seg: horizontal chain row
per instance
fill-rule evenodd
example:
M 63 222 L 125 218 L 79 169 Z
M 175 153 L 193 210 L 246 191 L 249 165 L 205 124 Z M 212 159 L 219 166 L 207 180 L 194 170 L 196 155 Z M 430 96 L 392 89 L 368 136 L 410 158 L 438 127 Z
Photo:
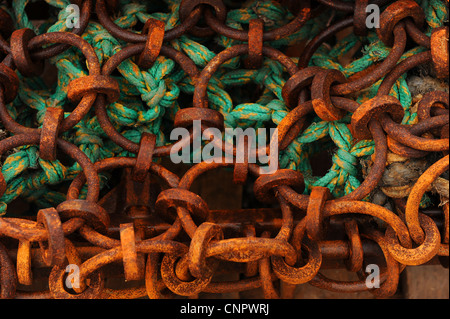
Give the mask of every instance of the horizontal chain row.
M 9 249 L 0 243 L 0 297 L 102 298 L 110 294 L 118 297 L 147 295 L 152 298 L 170 297 L 163 288 L 177 295 L 192 296 L 205 292 L 240 291 L 262 287 L 265 297 L 280 297 L 273 283 L 277 278 L 292 286 L 307 283 L 326 289 L 345 292 L 365 291 L 364 257 L 371 242 L 377 244 L 386 264 L 381 287 L 370 291 L 379 297 L 390 297 L 396 292 L 400 274 L 407 265 L 423 265 L 437 256 L 448 256 L 448 201 L 442 208 L 445 226 L 440 230 L 433 218 L 419 211 L 421 199 L 437 178 L 448 171 L 449 159 L 448 121 L 449 93 L 435 90 L 423 95 L 417 106 L 418 123 L 412 125 L 403 125 L 404 109 L 399 100 L 389 94 L 396 81 L 408 71 L 425 63 L 432 63 L 437 79 L 448 79 L 448 27 L 434 28 L 429 38 L 423 31 L 425 16 L 420 6 L 412 0 L 376 1 L 379 6 L 388 5 L 381 15 L 377 36 L 391 49 L 386 59 L 369 72 L 348 80 L 341 71 L 307 65 L 315 51 L 331 36 L 351 25 L 358 36 L 367 36 L 366 22 L 368 1 L 358 0 L 353 3 L 321 0 L 318 5 L 302 0 L 292 21 L 283 27 L 264 32 L 264 19 L 251 19 L 248 30 L 239 30 L 226 25 L 227 9 L 222 0 L 183 0 L 179 8 L 180 24 L 167 31 L 163 22 L 150 17 L 139 34 L 123 29 L 112 20 L 116 1 L 77 1 L 81 8 L 80 27 L 72 32 L 53 32 L 37 35 L 30 29 L 1 29 L 0 50 L 5 55 L 0 67 L 0 120 L 11 136 L 0 141 L 0 155 L 20 146 L 38 145 L 40 159 L 56 161 L 60 150 L 79 164 L 83 170 L 70 184 L 66 200 L 57 206 L 39 210 L 35 220 L 0 216 L 0 235 L 18 240 L 14 266 Z M 282 97 L 290 111 L 278 125 L 277 141 L 281 152 L 301 133 L 303 121 L 312 113 L 324 121 L 338 121 L 351 112 L 350 130 L 356 140 L 374 140 L 375 148 L 372 165 L 361 186 L 342 198 L 334 198 L 327 187 L 315 186 L 306 196 L 303 174 L 291 169 L 278 169 L 274 174 L 260 174 L 257 164 L 237 162 L 235 148 L 221 144 L 222 151 L 235 159 L 230 163 L 220 159 L 194 165 L 180 178 L 162 165 L 154 162 L 153 157 L 167 157 L 175 143 L 157 146 L 156 134 L 143 133 L 139 144 L 131 141 L 117 131 L 107 112 L 107 105 L 120 100 L 120 85 L 111 75 L 123 61 L 134 57 L 141 68 L 150 68 L 160 55 L 174 60 L 195 85 L 191 107 L 183 108 L 175 114 L 173 128 L 187 128 L 190 132 L 190 144 L 195 137 L 192 128 L 194 121 L 202 121 L 201 133 L 210 128 L 225 129 L 224 115 L 209 107 L 207 91 L 211 78 L 224 63 L 236 57 L 246 56 L 245 68 L 260 69 L 264 57 L 279 62 L 290 76 L 282 88 Z M 276 230 L 257 232 L 254 221 L 248 218 L 242 234 L 229 238 L 221 225 L 211 219 L 212 212 L 203 198 L 191 191 L 191 186 L 202 174 L 223 167 L 232 167 L 235 184 L 244 184 L 251 173 L 255 179 L 253 193 L 260 202 L 280 205 L 282 221 Z M 45 61 L 69 48 L 78 48 L 85 58 L 90 74 L 70 81 L 66 97 L 77 106 L 66 117 L 62 109 L 48 106 L 41 129 L 22 126 L 11 116 L 6 106 L 17 97 L 20 83 L 16 70 L 26 77 L 42 75 Z M 149 180 L 161 180 L 161 190 L 154 203 L 154 212 L 166 228 L 152 238 L 134 223 L 120 224 L 119 239 L 111 236 L 111 214 L 101 205 L 99 173 L 128 168 L 133 182 L 144 186 Z M 404 158 L 421 158 L 434 153 L 438 159 L 418 178 L 407 197 L 395 200 L 396 212 L 364 200 L 379 184 L 385 170 L 388 155 L 393 153 Z M 78 147 L 62 138 L 62 134 L 76 126 L 92 109 L 107 138 L 136 157 L 111 157 L 93 163 Z M 282 52 L 267 45 L 271 41 L 288 36 L 301 29 L 309 19 L 326 6 L 351 14 L 311 40 L 299 57 L 298 64 Z M 187 34 L 202 38 L 217 34 L 242 42 L 219 52 L 201 71 L 188 56 L 170 46 L 169 42 Z M 80 37 L 94 13 L 101 25 L 113 36 L 129 44 L 101 65 L 93 47 Z M 50 292 L 22 293 L 17 291 L 17 284 L 32 285 L 33 243 L 39 243 L 42 262 L 52 269 L 48 282 Z M 132 292 L 114 293 L 106 288 L 102 266 L 122 261 L 125 281 L 145 280 L 145 288 L 137 288 Z M 340 249 L 345 251 L 339 257 L 346 260 L 348 269 L 358 274 L 360 281 L 349 283 L 334 282 L 320 273 L 324 260 Z M 223 262 L 245 264 L 246 279 L 224 283 L 214 282 L 213 278 Z M 63 286 L 68 263 L 80 266 L 80 287 L 71 293 Z M 342 214 L 346 239 L 338 243 L 327 240 L 327 227 Z M 362 103 L 354 101 L 354 95 L 382 80 L 375 97 Z M 424 51 L 402 59 L 409 40 L 423 47 Z M 384 223 L 383 227 L 361 222 L 354 214 L 371 216 Z M 84 261 L 79 253 L 86 245 L 101 249 Z M 75 233 L 86 241 L 80 247 L 70 239 Z M 7 183 L 0 172 L 0 196 L 6 191 Z M 264 155 L 276 156 L 268 145 L 263 151 Z M 87 184 L 86 198 L 80 199 L 81 189 Z M 294 210 L 303 212 L 302 219 L 294 219 Z M 0 10 L 0 18 L 8 14 Z

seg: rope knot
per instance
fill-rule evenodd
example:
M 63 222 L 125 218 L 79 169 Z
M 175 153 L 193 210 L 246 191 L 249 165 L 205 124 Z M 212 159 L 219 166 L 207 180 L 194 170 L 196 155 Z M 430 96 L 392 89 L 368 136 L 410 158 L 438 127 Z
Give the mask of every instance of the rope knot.
M 358 162 L 356 157 L 352 154 L 346 150 L 342 149 L 338 149 L 338 151 L 334 154 L 332 159 L 333 163 L 334 163 L 350 175 L 354 176 L 358 176 L 358 171 L 356 167 L 356 166 Z
M 75 134 L 75 138 L 74 143 L 78 146 L 84 144 L 93 144 L 98 146 L 101 147 L 103 146 L 103 141 L 100 136 L 96 135 L 96 132 L 95 132 L 88 128 L 84 127 L 79 127 Z

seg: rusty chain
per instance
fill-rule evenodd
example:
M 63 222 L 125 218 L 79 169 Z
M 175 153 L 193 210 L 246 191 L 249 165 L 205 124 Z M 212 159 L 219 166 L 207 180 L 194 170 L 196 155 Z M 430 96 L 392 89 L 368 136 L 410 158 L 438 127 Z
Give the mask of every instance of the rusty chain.
M 182 0 L 179 10 L 181 24 L 167 31 L 163 22 L 150 18 L 139 33 L 121 28 L 112 19 L 116 1 L 72 1 L 82 7 L 81 27 L 70 32 L 53 32 L 37 35 L 30 29 L 15 30 L 7 23 L 8 13 L 0 9 L 0 52 L 4 60 L 0 63 L 0 116 L 2 125 L 12 135 L 0 141 L 0 155 L 24 145 L 38 145 L 41 159 L 52 161 L 61 156 L 68 156 L 81 166 L 82 172 L 70 183 L 65 201 L 55 207 L 41 209 L 34 218 L 0 217 L 0 298 L 13 298 L 170 298 L 176 296 L 197 296 L 201 293 L 226 293 L 261 288 L 267 298 L 292 298 L 295 285 L 308 283 L 320 288 L 340 292 L 370 291 L 378 297 L 391 297 L 397 290 L 400 275 L 407 265 L 422 265 L 448 255 L 448 201 L 433 214 L 419 208 L 422 197 L 441 175 L 448 171 L 449 157 L 448 120 L 449 94 L 440 90 L 424 94 L 417 105 L 418 122 L 411 125 L 402 124 L 404 110 L 399 100 L 389 94 L 397 79 L 420 64 L 431 63 L 438 79 L 448 79 L 448 26 L 433 30 L 430 37 L 423 33 L 424 12 L 416 2 L 409 0 L 371 2 L 385 7 L 377 34 L 390 51 L 386 59 L 369 70 L 348 79 L 340 71 L 308 66 L 310 59 L 319 47 L 339 31 L 352 26 L 355 34 L 364 37 L 367 33 L 365 22 L 367 1 L 283 1 L 296 15 L 289 24 L 264 32 L 264 19 L 251 19 L 248 30 L 239 30 L 225 24 L 227 7 L 222 0 Z M 277 137 L 281 152 L 303 131 L 302 123 L 313 113 L 325 121 L 336 121 L 351 112 L 350 130 L 357 140 L 374 140 L 375 148 L 371 166 L 361 185 L 344 197 L 334 198 L 327 187 L 314 186 L 310 194 L 304 193 L 304 179 L 300 172 L 290 169 L 279 169 L 273 174 L 260 174 L 257 164 L 201 162 L 192 166 L 181 178 L 153 159 L 169 156 L 173 143 L 157 147 L 155 134 L 144 133 L 139 143 L 135 143 L 117 131 L 107 112 L 107 106 L 120 98 L 119 84 L 110 76 L 123 61 L 133 57 L 142 68 L 149 68 L 160 55 L 175 61 L 195 84 L 191 106 L 177 111 L 173 126 L 191 129 L 195 120 L 202 120 L 202 132 L 208 128 L 224 129 L 224 116 L 208 106 L 207 88 L 211 78 L 221 65 L 237 56 L 247 56 L 245 68 L 260 69 L 264 57 L 279 62 L 289 75 L 281 93 L 290 113 L 279 123 Z M 47 107 L 42 128 L 21 126 L 11 115 L 5 106 L 16 98 L 20 84 L 18 73 L 27 77 L 41 75 L 45 61 L 70 48 L 76 47 L 85 56 L 89 74 L 71 81 L 67 89 L 67 98 L 77 106 L 66 116 L 60 108 Z M 272 203 L 270 208 L 233 210 L 210 210 L 204 199 L 190 189 L 201 174 L 223 167 L 233 168 L 235 184 L 244 184 L 252 175 L 254 196 L 263 203 Z M 407 195 L 395 199 L 393 211 L 364 199 L 380 185 L 389 156 L 393 155 L 408 159 L 433 155 L 435 160 L 416 181 Z M 111 157 L 94 163 L 77 147 L 61 136 L 80 122 L 92 109 L 107 138 L 136 157 Z M 269 46 L 267 42 L 283 38 L 301 29 L 309 19 L 325 7 L 347 14 L 343 19 L 324 30 L 307 44 L 296 63 L 284 53 Z M 168 44 L 186 34 L 206 39 L 215 33 L 239 42 L 220 52 L 201 70 L 188 56 Z M 90 20 L 98 21 L 112 36 L 129 44 L 101 65 L 93 47 L 80 37 Z M 120 185 L 124 200 L 122 218 L 108 208 L 110 199 L 101 196 L 99 173 L 122 170 L 126 176 Z M 344 261 L 348 270 L 358 274 L 359 281 L 341 282 L 325 277 L 320 270 L 336 261 Z M 114 264 L 122 267 L 112 275 L 142 283 L 136 287 L 118 290 L 105 287 L 105 266 Z M 383 264 L 380 289 L 371 289 L 366 286 L 365 266 L 372 257 Z M 79 265 L 80 287 L 71 290 L 64 287 L 67 264 Z M 51 267 L 47 290 L 29 290 L 39 269 Z M 360 104 L 352 97 L 381 80 L 376 96 Z M 239 280 L 226 282 L 213 280 L 225 268 L 241 275 Z M 400 60 L 410 42 L 422 46 L 425 50 Z M 0 195 L 8 185 L 0 172 Z M 274 284 L 280 279 L 288 288 L 280 292 Z M 88 188 L 85 198 L 79 199 L 84 186 Z M 160 191 L 156 194 L 151 191 L 156 184 Z

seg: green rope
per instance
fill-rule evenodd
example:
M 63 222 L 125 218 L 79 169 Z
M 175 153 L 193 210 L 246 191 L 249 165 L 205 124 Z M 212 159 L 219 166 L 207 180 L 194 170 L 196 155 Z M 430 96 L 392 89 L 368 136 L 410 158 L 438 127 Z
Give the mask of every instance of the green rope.
M 157 135 L 157 145 L 164 145 L 170 142 L 167 137 L 177 110 L 190 105 L 180 105 L 179 100 L 180 95 L 193 95 L 195 87 L 187 75 L 173 60 L 160 56 L 149 69 L 142 70 L 130 58 L 116 67 L 120 75 L 114 76 L 120 87 L 121 93 L 119 101 L 106 106 L 107 113 L 116 131 L 137 144 L 143 132 L 149 132 Z M 350 122 L 350 113 L 341 120 L 332 122 L 321 121 L 317 116 L 311 124 L 280 153 L 279 161 L 280 167 L 301 171 L 305 177 L 305 193 L 309 193 L 313 186 L 327 186 L 334 196 L 338 197 L 348 194 L 358 187 L 361 180 L 359 162 L 374 153 L 374 141 L 355 141 L 347 126 Z M 280 63 L 265 58 L 261 69 L 255 70 L 243 69 L 243 57 L 237 57 L 223 64 L 210 80 L 207 90 L 209 106 L 223 114 L 226 128 L 247 128 L 276 127 L 289 112 L 282 98 L 281 90 L 289 76 Z M 42 208 L 56 205 L 66 199 L 65 195 L 58 191 L 58 185 L 72 180 L 81 170 L 79 164 L 64 165 L 58 160 L 51 162 L 40 159 L 38 146 L 24 146 L 17 149 L 3 161 L 2 171 L 8 186 L 0 202 L 0 216 L 6 212 L 7 204 L 20 197 Z M 57 70 L 57 82 L 49 88 L 40 78 L 25 78 L 20 76 L 19 96 L 7 107 L 12 117 L 22 125 L 41 127 L 47 107 L 72 109 L 76 106 L 67 101 L 67 87 L 70 81 L 89 74 L 84 57 L 76 48 L 72 48 L 50 60 Z M 321 46 L 312 57 L 309 65 L 338 70 L 348 78 L 384 60 L 391 50 L 380 41 L 375 32 L 369 32 L 368 36 L 363 38 L 351 34 L 332 47 Z M 75 144 L 94 162 L 114 156 L 134 156 L 111 141 L 101 128 L 92 110 L 75 127 L 63 134 L 63 138 Z M 158 19 L 165 22 L 167 30 L 180 23 L 178 11 L 181 0 L 168 0 L 143 4 L 124 0 L 120 4 L 119 14 L 115 18 L 115 23 L 121 27 L 135 32 L 134 27 L 150 18 Z M 226 22 L 228 26 L 245 31 L 251 19 L 259 18 L 263 20 L 265 32 L 284 25 L 293 19 L 293 15 L 276 1 L 249 1 L 242 8 L 228 11 Z M 45 0 L 59 12 L 37 28 L 28 19 L 25 9 L 30 0 L 14 0 L 12 15 L 16 28 L 31 28 L 38 34 L 57 31 L 67 31 L 65 21 L 69 14 L 65 9 L 70 0 Z M 123 41 L 116 39 L 98 23 L 90 22 L 82 36 L 94 49 L 101 65 L 126 45 Z M 184 35 L 168 44 L 192 59 L 201 71 L 216 54 L 208 47 L 205 39 L 198 39 L 190 35 Z M 308 21 L 300 30 L 290 36 L 268 43 L 279 50 L 312 38 L 325 28 L 330 12 L 326 11 L 317 17 Z M 442 26 L 448 15 L 444 4 L 438 0 L 417 0 L 424 10 L 427 26 L 427 35 L 434 28 Z M 405 73 L 395 84 L 390 93 L 400 101 L 405 111 L 403 125 L 416 122 L 416 114 L 411 111 L 412 97 L 407 85 Z M 332 153 L 332 166 L 323 177 L 313 176 L 310 159 L 324 150 Z M 355 99 L 359 104 L 374 97 L 382 79 L 360 93 Z M 223 50 L 241 42 L 217 35 L 212 40 Z M 340 64 L 340 59 L 358 45 L 362 45 L 354 60 L 346 66 Z M 247 86 L 255 88 L 260 94 L 256 102 L 248 103 Z M 418 47 L 405 52 L 402 60 L 425 49 Z M 101 187 L 107 183 L 108 174 L 101 174 Z M 84 186 L 80 196 L 85 196 L 87 190 Z

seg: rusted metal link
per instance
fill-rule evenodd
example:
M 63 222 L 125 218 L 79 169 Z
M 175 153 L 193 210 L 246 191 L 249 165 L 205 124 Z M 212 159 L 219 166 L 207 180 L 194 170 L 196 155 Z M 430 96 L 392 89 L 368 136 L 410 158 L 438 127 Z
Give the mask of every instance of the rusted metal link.
M 163 44 L 165 29 L 165 24 L 158 20 L 150 18 L 147 21 L 144 26 L 142 33 L 147 35 L 147 40 L 143 52 L 139 55 L 137 64 L 142 68 L 146 69 L 150 68 L 155 61 L 159 55 L 161 48 Z
M 197 7 L 203 7 L 205 14 L 205 18 L 207 15 L 208 9 L 214 9 L 214 19 L 222 23 L 226 20 L 227 10 L 222 0 L 191 0 L 189 1 L 183 0 L 180 5 L 179 12 L 181 22 L 182 21 L 186 21 L 188 18 Z M 193 26 L 188 32 L 195 36 L 204 37 L 212 36 L 215 30 L 210 29 L 209 27 Z
M 245 62 L 247 68 L 254 69 L 258 69 L 262 66 L 263 58 L 262 50 L 264 42 L 263 36 L 264 32 L 264 21 L 261 19 L 252 19 L 249 23 L 248 40 L 248 44 L 249 48 L 248 49 L 249 55 Z
M 423 24 L 425 20 L 425 15 L 422 9 L 415 1 L 409 0 L 400 0 L 396 1 L 387 7 L 383 12 L 380 18 L 380 28 L 376 30 L 379 37 L 386 45 L 391 46 L 395 40 L 393 38 L 393 32 L 396 25 L 400 23 L 404 18 L 411 17 L 414 21 L 415 25 L 416 25 L 420 28 Z
M 367 16 L 367 7 L 369 3 L 369 0 L 357 0 L 356 2 L 355 0 L 353 19 L 354 34 L 358 36 L 366 36 L 367 34 L 367 28 L 366 24 Z
M 31 60 L 30 54 L 28 50 L 30 40 L 36 36 L 35 32 L 30 29 L 26 28 L 24 29 L 17 30 L 12 33 L 10 41 L 11 45 L 11 52 L 14 63 L 17 68 L 23 76 L 28 76 L 28 77 L 40 75 L 43 71 L 44 64 L 40 61 L 37 63 Z
M 31 28 L 15 29 L 7 11 L 0 8 L 0 121 L 8 136 L 0 141 L 0 156 L 18 147 L 37 145 L 40 159 L 48 161 L 65 161 L 67 157 L 78 164 L 78 174 L 66 188 L 66 199 L 53 207 L 40 209 L 35 216 L 0 216 L 0 298 L 48 298 L 81 299 L 110 298 L 196 298 L 202 293 L 228 293 L 260 288 L 265 298 L 292 298 L 296 285 L 307 283 L 322 289 L 344 293 L 368 291 L 380 298 L 392 297 L 397 291 L 401 274 L 406 266 L 432 263 L 449 254 L 449 197 L 438 183 L 448 183 L 449 147 L 449 94 L 437 90 L 414 96 L 415 124 L 403 125 L 405 109 L 400 100 L 389 94 L 400 77 L 421 65 L 431 64 L 431 77 L 448 79 L 448 26 L 433 29 L 430 37 L 425 34 L 425 12 L 414 0 L 290 1 L 291 21 L 276 28 L 256 10 L 247 27 L 238 30 L 227 23 L 228 4 L 221 0 L 181 0 L 179 8 L 179 22 L 175 25 L 152 18 L 137 24 L 142 30 L 124 29 L 114 22 L 118 1 L 97 0 L 72 1 L 81 7 L 80 27 L 67 32 L 49 32 L 37 35 Z M 211 107 L 208 95 L 210 82 L 225 63 L 233 58 L 242 58 L 242 68 L 258 70 L 270 61 L 281 66 L 284 74 L 276 95 L 286 106 L 271 142 L 276 141 L 279 149 L 266 145 L 257 149 L 247 147 L 256 143 L 249 136 L 243 138 L 244 151 L 240 153 L 237 146 L 211 138 L 207 142 L 226 153 L 214 161 L 204 161 L 191 166 L 179 176 L 160 159 L 185 146 L 193 146 L 195 140 L 214 129 L 224 132 L 228 124 L 227 114 Z M 162 56 L 173 60 L 194 88 L 191 103 L 183 104 L 170 118 L 174 128 L 188 129 L 189 137 L 162 145 L 159 135 L 143 132 L 138 142 L 128 139 L 108 116 L 108 105 L 121 100 L 121 90 L 113 72 L 127 59 L 134 59 L 137 69 L 148 70 Z M 359 186 L 344 196 L 334 198 L 329 188 L 311 185 L 311 176 L 303 175 L 300 170 L 277 167 L 276 171 L 265 175 L 251 159 L 264 155 L 274 159 L 293 151 L 290 147 L 315 116 L 326 122 L 345 121 L 352 134 L 352 146 L 361 140 L 373 140 L 374 154 L 363 159 L 367 166 Z M 24 77 L 41 76 L 46 61 L 71 47 L 79 49 L 89 67 L 86 76 L 75 78 L 66 86 L 67 98 L 75 107 L 47 107 L 39 127 L 26 127 L 11 112 L 19 92 L 19 74 Z M 344 72 L 311 65 L 313 55 L 321 46 L 331 44 L 341 31 L 367 36 L 367 7 L 370 3 L 385 7 L 376 35 L 390 50 L 385 59 L 347 78 Z M 212 210 L 210 203 L 194 186 L 204 173 L 221 169 L 230 170 L 234 185 L 244 185 L 255 201 L 273 208 L 223 210 Z M 66 141 L 66 134 L 92 112 L 106 139 L 137 157 L 112 157 L 92 162 L 76 145 Z M 426 168 L 411 183 L 408 195 L 388 197 L 393 209 L 367 201 L 376 192 L 392 161 L 411 161 L 427 161 Z M 327 27 L 299 48 L 292 46 L 299 62 L 270 44 L 300 31 L 309 20 L 325 10 L 333 12 Z M 112 36 L 125 42 L 125 46 L 101 64 L 94 47 L 81 37 L 95 12 L 96 19 Z M 202 66 L 172 44 L 187 33 L 199 38 L 202 45 L 208 45 L 217 35 L 237 42 L 224 50 L 214 43 L 214 57 Z M 327 278 L 321 270 L 339 266 L 357 274 L 359 281 L 343 282 Z M 374 258 L 382 267 L 379 289 L 368 289 L 365 268 Z M 420 208 L 423 195 L 437 191 L 443 206 L 432 213 Z M 69 288 L 66 283 L 68 264 L 78 266 L 80 286 Z M 107 279 L 111 276 L 135 283 L 135 288 L 112 289 Z M 14 191 L 9 175 L 0 171 L 0 196 Z M 359 95 L 380 82 L 376 95 L 358 102 Z M 410 43 L 422 46 L 425 51 L 403 58 Z M 100 192 L 100 178 L 105 173 L 113 176 L 107 190 Z M 216 276 L 224 273 L 243 274 L 228 281 L 218 281 Z M 48 289 L 32 291 L 41 280 Z M 193 127 L 197 120 L 201 122 L 200 133 Z M 342 11 L 339 22 L 335 18 L 335 11 Z M 284 284 L 278 291 L 277 281 Z
M 8 104 L 14 100 L 17 95 L 19 83 L 18 77 L 14 71 L 3 63 L 0 63 L 0 102 L 2 113 L 4 109 L 2 105 Z
M 408 34 L 417 44 L 422 46 L 426 48 L 430 48 L 431 46 L 431 41 L 430 37 L 423 33 L 414 22 L 410 17 L 409 19 L 405 19 L 405 27 Z
M 102 252 L 98 250 L 90 251 L 87 246 L 78 248 L 80 253 L 88 258 L 96 257 L 82 265 L 83 272 L 82 278 L 86 278 L 108 263 L 120 262 L 122 258 L 122 254 L 120 251 L 120 243 L 116 249 L 106 250 Z M 340 242 L 336 241 L 331 242 L 323 241 L 320 245 L 322 253 L 329 258 L 338 258 L 346 259 L 350 258 L 351 254 L 352 245 L 344 241 Z M 154 240 L 149 240 L 144 246 L 144 242 L 136 243 L 136 250 L 142 253 L 159 252 L 167 252 L 171 251 L 176 254 L 179 254 L 187 251 L 187 247 L 182 245 L 180 246 L 173 246 L 176 242 L 164 244 Z M 378 254 L 378 250 L 373 247 L 367 242 L 363 242 L 364 252 L 374 256 Z M 217 288 L 213 288 L 214 284 L 210 282 L 211 288 L 209 289 L 205 288 L 206 291 L 222 292 L 228 290 L 231 286 L 225 290 Z M 215 255 L 222 250 L 217 246 L 212 246 L 209 255 Z M 254 285 L 248 286 L 239 285 L 234 287 L 238 291 L 254 288 Z M 39 256 L 33 253 L 33 255 L 37 262 L 40 258 Z M 78 297 L 82 297 L 91 290 L 89 290 Z M 58 294 L 59 289 L 56 289 L 55 293 Z M 41 267 L 47 267 L 43 263 Z M 62 295 L 59 297 L 71 297 Z M 187 289 L 183 291 L 187 294 Z M 170 247 L 177 249 L 175 250 L 171 249 Z M 232 289 L 228 291 L 234 291 Z
M 61 123 L 64 117 L 64 113 L 62 109 L 55 108 L 49 107 L 46 112 L 44 119 L 43 127 L 41 131 L 40 142 L 40 157 L 45 160 L 54 161 L 56 158 L 56 140 L 58 136 Z
M 449 32 L 448 26 L 434 29 L 431 35 L 430 46 L 432 59 L 437 78 L 443 79 L 449 77 L 449 50 L 448 46 Z

